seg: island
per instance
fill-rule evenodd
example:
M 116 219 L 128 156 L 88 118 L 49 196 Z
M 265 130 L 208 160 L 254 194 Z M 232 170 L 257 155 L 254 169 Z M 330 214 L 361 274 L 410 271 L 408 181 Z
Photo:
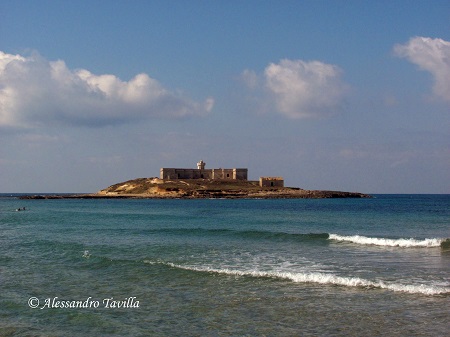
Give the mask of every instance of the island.
M 263 199 L 288 198 L 369 198 L 372 196 L 363 193 L 319 190 L 309 190 L 293 187 L 261 187 L 258 181 L 236 181 L 201 179 L 188 179 L 164 180 L 157 178 L 139 178 L 112 185 L 95 193 L 85 194 L 35 195 L 21 196 L 20 199 L 68 199 L 127 198 L 182 199 L 235 198 L 259 198 Z
M 139 178 L 118 183 L 110 186 L 95 193 L 87 194 L 41 195 L 22 196 L 21 199 L 58 199 L 77 198 L 82 199 L 93 198 L 143 198 L 166 199 L 198 199 L 221 198 L 231 199 L 242 198 L 262 199 L 299 198 L 370 198 L 371 196 L 364 193 L 321 190 L 307 190 L 297 187 L 285 187 L 283 177 L 260 177 L 259 181 L 247 180 L 248 169 L 244 168 L 218 169 L 205 169 L 205 162 L 202 160 L 197 163 L 197 168 L 160 168 L 160 177 Z

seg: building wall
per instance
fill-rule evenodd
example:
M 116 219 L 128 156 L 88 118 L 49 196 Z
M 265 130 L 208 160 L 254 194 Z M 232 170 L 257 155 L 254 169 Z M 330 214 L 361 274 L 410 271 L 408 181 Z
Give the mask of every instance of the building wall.
M 221 169 L 212 169 L 213 173 L 212 179 L 226 179 L 233 180 L 233 169 L 225 169 L 219 168 Z
M 219 179 L 242 180 L 247 180 L 247 169 L 206 169 L 202 170 L 198 169 L 167 168 L 166 168 L 160 168 L 160 178 L 163 179 Z
M 284 179 L 281 177 L 260 177 L 260 187 L 284 187 Z
M 240 180 L 247 180 L 248 178 L 248 169 L 246 168 L 237 168 L 233 169 L 233 179 Z

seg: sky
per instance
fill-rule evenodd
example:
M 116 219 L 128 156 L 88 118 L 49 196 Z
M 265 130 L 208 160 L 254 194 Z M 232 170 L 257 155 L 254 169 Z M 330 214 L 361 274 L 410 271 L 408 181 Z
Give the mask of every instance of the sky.
M 248 168 L 249 179 L 258 180 L 260 176 L 283 176 L 286 186 L 371 193 L 450 193 L 450 0 L 312 1 L 205 1 L 99 0 L 87 1 L 1 0 L 0 5 L 0 193 L 94 192 L 116 183 L 136 178 L 159 176 L 160 167 L 195 168 L 200 158 L 206 162 L 206 168 Z

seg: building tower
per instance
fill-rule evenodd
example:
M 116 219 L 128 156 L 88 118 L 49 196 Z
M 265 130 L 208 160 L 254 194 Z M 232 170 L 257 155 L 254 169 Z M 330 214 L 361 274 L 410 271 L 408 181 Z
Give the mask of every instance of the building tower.
M 205 168 L 206 163 L 202 160 L 200 160 L 197 164 L 197 168 L 200 170 L 204 170 Z

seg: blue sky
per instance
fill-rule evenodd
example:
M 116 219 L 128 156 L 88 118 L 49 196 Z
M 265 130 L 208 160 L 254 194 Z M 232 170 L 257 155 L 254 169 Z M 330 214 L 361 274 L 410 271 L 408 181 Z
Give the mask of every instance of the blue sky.
M 118 182 L 139 177 L 159 176 L 159 167 L 193 167 L 202 158 L 208 167 L 248 167 L 250 180 L 263 175 L 284 176 L 286 185 L 310 189 L 326 189 L 380 193 L 450 193 L 450 1 L 40 1 L 4 0 L 0 7 L 0 192 L 93 192 Z

